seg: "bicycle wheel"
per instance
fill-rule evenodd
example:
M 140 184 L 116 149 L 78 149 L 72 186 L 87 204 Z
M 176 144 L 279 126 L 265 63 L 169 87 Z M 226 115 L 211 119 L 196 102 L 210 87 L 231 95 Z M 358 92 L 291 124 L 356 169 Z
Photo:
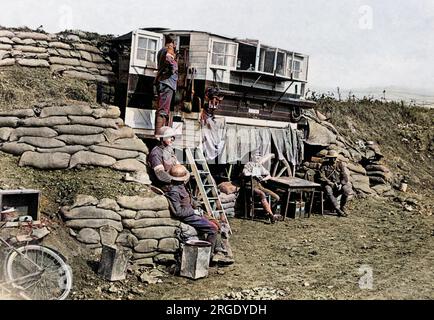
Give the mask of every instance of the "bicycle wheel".
M 5 278 L 9 281 L 17 288 L 21 291 L 25 298 L 33 300 L 63 300 L 67 298 L 72 287 L 72 273 L 70 268 L 60 256 L 55 252 L 47 247 L 36 245 L 27 245 L 16 249 L 17 251 L 12 251 L 6 259 L 5 264 Z

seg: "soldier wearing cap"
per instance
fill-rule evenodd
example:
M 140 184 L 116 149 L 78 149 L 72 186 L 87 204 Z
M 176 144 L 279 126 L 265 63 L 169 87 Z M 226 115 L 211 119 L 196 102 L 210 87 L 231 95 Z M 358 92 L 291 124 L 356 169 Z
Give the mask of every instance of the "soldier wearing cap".
M 174 216 L 175 216 L 183 222 L 190 225 L 196 229 L 199 233 L 206 234 L 206 241 L 211 242 L 212 261 L 217 263 L 228 264 L 233 263 L 233 259 L 224 255 L 216 250 L 216 243 L 218 238 L 219 232 L 218 224 L 212 222 L 213 218 L 208 214 L 202 216 L 199 211 L 194 209 L 190 195 L 186 189 L 184 184 L 190 179 L 190 174 L 183 165 L 178 164 L 172 167 L 169 173 L 171 177 L 172 182 L 165 193 L 165 195 L 168 199 L 171 206 L 171 210 Z
M 349 196 L 352 195 L 352 186 L 349 180 L 349 175 L 345 164 L 341 161 L 337 160 L 339 154 L 334 150 L 330 150 L 325 157 L 326 157 L 326 161 L 322 165 L 320 169 L 320 180 L 326 192 L 326 196 L 331 202 L 338 215 L 346 218 L 347 214 L 344 209 Z M 340 206 L 337 200 L 338 195 L 341 195 Z
M 153 148 L 148 157 L 148 164 L 152 170 L 151 178 L 154 184 L 155 185 L 165 191 L 171 182 L 171 177 L 169 173 L 173 166 L 180 164 L 177 158 L 174 150 L 172 146 L 176 136 L 178 135 L 174 129 L 170 127 L 162 127 L 156 137 L 160 139 L 160 144 Z

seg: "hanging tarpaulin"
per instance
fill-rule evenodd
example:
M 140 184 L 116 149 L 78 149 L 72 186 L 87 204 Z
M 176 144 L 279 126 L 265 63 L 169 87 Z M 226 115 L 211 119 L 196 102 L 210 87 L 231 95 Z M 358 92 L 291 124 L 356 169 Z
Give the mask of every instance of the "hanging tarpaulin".
M 264 155 L 274 152 L 279 160 L 285 159 L 295 166 L 301 163 L 303 155 L 303 145 L 302 136 L 295 130 L 289 127 L 280 129 L 265 127 L 259 127 L 231 124 L 220 123 L 219 125 L 206 125 L 202 127 L 203 148 L 207 161 L 222 164 L 235 163 L 237 162 L 246 163 L 251 160 L 249 155 L 258 153 Z

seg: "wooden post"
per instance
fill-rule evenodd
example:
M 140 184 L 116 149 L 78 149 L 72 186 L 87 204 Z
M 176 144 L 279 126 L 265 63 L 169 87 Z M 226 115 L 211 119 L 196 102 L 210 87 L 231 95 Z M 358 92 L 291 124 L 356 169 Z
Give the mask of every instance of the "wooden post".
M 114 245 L 103 245 L 103 248 L 100 262 L 98 272 L 98 274 L 107 280 L 111 281 L 115 281 L 124 280 L 126 277 L 126 271 L 128 262 L 131 256 L 131 252 L 129 251 Z

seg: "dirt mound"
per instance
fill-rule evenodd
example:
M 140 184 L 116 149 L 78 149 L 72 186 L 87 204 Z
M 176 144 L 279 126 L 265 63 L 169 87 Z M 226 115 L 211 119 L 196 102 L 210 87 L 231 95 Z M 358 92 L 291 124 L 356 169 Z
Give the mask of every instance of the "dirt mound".
M 42 68 L 30 68 L 16 66 L 12 67 L 5 67 L 0 69 L 0 110 L 9 110 L 18 107 L 28 107 L 34 104 L 46 101 L 51 102 L 62 100 L 71 100 L 91 102 L 95 100 L 96 94 L 96 85 L 87 83 L 79 80 L 68 78 L 63 78 L 52 75 L 50 71 Z
M 434 167 L 434 109 L 428 109 L 417 107 L 408 107 L 396 102 L 383 103 L 378 101 L 363 100 L 356 102 L 350 101 L 340 102 L 328 99 L 318 100 L 318 110 L 322 112 L 346 139 L 357 145 L 359 140 L 374 141 L 378 143 L 385 157 L 384 161 L 386 165 L 395 175 L 396 184 L 401 180 L 407 180 L 412 191 L 426 193 L 433 187 L 432 174 Z

